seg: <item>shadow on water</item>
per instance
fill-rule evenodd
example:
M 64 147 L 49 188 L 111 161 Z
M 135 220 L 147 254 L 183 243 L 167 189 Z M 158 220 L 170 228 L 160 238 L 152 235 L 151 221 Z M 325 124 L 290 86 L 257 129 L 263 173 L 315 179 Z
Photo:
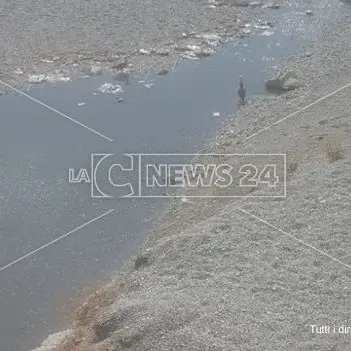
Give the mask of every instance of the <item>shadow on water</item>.
M 189 153 L 198 151 L 214 133 L 227 114 L 235 112 L 237 104 L 236 87 L 238 75 L 243 75 L 250 95 L 265 94 L 265 72 L 283 57 L 288 56 L 314 37 L 325 20 L 325 11 L 320 7 L 313 18 L 297 14 L 299 24 L 304 26 L 303 36 L 289 29 L 290 18 L 286 10 L 269 12 L 266 16 L 280 27 L 283 19 L 283 27 L 272 36 L 255 35 L 239 42 L 225 44 L 216 55 L 200 61 L 185 61 L 166 77 L 150 77 L 155 85 L 150 89 L 132 80 L 123 93 L 124 102 L 118 103 L 113 95 L 94 94 L 102 83 L 114 80 L 106 75 L 54 86 L 43 85 L 30 90 L 29 94 L 115 140 L 110 142 L 21 96 L 10 95 L 0 98 L 2 128 L 0 132 L 0 176 L 2 188 L 0 206 L 0 267 L 54 239 L 112 208 L 117 210 L 105 218 L 77 231 L 65 239 L 27 259 L 0 272 L 0 330 L 1 350 L 21 351 L 37 345 L 57 324 L 57 309 L 66 296 L 74 294 L 79 287 L 90 279 L 103 279 L 119 267 L 134 253 L 145 238 L 150 227 L 150 221 L 166 200 L 107 200 L 91 199 L 89 186 L 85 184 L 68 184 L 68 168 L 90 168 L 90 153 L 116 153 L 115 162 L 125 163 L 123 152 L 173 153 Z M 219 112 L 221 117 L 214 117 L 213 112 Z M 85 106 L 78 106 L 78 102 L 85 102 Z

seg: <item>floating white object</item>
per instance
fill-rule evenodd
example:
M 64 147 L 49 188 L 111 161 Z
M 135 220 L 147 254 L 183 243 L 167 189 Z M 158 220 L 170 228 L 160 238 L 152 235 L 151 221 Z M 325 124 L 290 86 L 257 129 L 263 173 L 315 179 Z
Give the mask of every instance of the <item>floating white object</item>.
M 71 81 L 71 78 L 63 75 L 64 74 L 59 73 L 57 74 L 50 74 L 46 76 L 46 81 L 52 83 L 63 82 L 67 82 Z
M 78 106 L 83 106 L 87 104 L 84 102 L 80 102 L 79 101 Z
M 53 60 L 45 59 L 41 59 L 40 62 L 47 63 L 53 63 L 54 61 Z
M 37 84 L 42 83 L 46 81 L 46 76 L 42 74 L 38 74 L 40 75 L 32 75 L 28 76 L 27 81 L 29 83 Z
M 273 32 L 275 31 L 269 30 L 268 29 L 264 31 L 259 35 L 264 36 L 271 36 L 275 33 Z
M 105 83 L 101 85 L 98 90 L 103 93 L 114 94 L 116 94 L 120 92 L 123 92 L 123 90 L 121 86 L 117 84 L 109 83 Z
M 214 112 L 213 115 L 215 117 L 219 117 L 220 115 L 220 113 L 218 112 Z

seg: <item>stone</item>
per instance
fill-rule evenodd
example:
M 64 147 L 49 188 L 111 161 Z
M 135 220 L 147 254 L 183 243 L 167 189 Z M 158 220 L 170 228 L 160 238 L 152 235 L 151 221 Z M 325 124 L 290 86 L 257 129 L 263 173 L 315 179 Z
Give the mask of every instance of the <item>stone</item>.
M 290 72 L 283 73 L 285 72 L 279 72 L 274 78 L 267 81 L 266 82 L 266 86 L 267 90 L 278 91 L 287 91 L 296 89 L 300 87 L 301 87 L 301 85 L 295 72 L 290 71 Z
M 169 56 L 170 52 L 170 50 L 166 48 L 163 48 L 156 50 L 156 54 L 160 56 Z
M 151 53 L 151 51 L 144 49 L 140 49 L 139 52 L 140 55 L 150 55 Z
M 136 258 L 134 265 L 135 269 L 138 269 L 142 267 L 145 267 L 149 262 L 148 256 L 141 254 Z
M 160 70 L 157 74 L 158 76 L 162 76 L 167 75 L 169 71 L 167 69 L 164 69 Z

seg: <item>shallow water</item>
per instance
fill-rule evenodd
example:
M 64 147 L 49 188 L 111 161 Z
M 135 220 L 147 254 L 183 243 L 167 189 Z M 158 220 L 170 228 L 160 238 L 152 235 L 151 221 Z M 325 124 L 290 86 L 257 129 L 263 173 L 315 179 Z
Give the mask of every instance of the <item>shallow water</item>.
M 292 15 L 288 10 L 267 10 L 267 18 L 281 28 L 272 36 L 255 35 L 236 43 L 230 42 L 223 46 L 217 55 L 198 61 L 185 61 L 166 77 L 148 77 L 156 84 L 150 89 L 135 81 L 124 87 L 123 102 L 118 103 L 113 95 L 93 94 L 103 82 L 114 80 L 108 76 L 99 76 L 66 84 L 37 86 L 28 93 L 114 140 L 110 142 L 18 94 L 2 97 L 0 101 L 2 127 L 0 131 L 0 177 L 2 188 L 0 196 L 0 267 L 77 227 L 113 207 L 116 211 L 78 231 L 56 244 L 0 272 L 0 329 L 1 351 L 22 351 L 37 345 L 54 328 L 60 328 L 59 308 L 83 286 L 99 279 L 106 279 L 110 273 L 119 268 L 144 240 L 150 227 L 150 220 L 167 200 L 139 200 L 121 199 L 103 200 L 91 199 L 89 185 L 68 183 L 68 168 L 89 168 L 90 153 L 115 153 L 114 161 L 125 163 L 124 152 L 171 153 L 189 153 L 198 151 L 214 133 L 227 114 L 235 112 L 237 104 L 236 91 L 237 77 L 243 74 L 249 95 L 265 93 L 264 79 L 266 70 L 271 68 L 280 59 L 294 52 L 302 45 L 311 41 L 326 23 L 326 15 L 334 19 L 340 9 L 334 3 L 330 4 L 328 12 L 323 9 L 325 2 L 319 0 L 317 9 L 312 2 L 304 4 L 301 14 Z M 309 18 L 303 12 L 310 7 L 315 15 Z M 214 117 L 213 112 L 219 112 L 221 117 Z M 85 102 L 85 106 L 78 106 L 78 102 Z

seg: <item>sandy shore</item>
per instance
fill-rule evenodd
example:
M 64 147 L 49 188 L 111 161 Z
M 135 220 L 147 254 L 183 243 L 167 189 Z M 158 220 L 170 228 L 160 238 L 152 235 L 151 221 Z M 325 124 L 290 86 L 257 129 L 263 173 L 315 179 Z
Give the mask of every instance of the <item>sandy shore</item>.
M 351 15 L 346 15 L 344 19 L 325 32 L 320 40 L 310 47 L 311 56 L 301 52 L 281 63 L 285 71 L 295 71 L 302 84 L 302 88 L 279 96 L 260 98 L 228 120 L 209 147 L 211 152 L 242 153 L 287 153 L 287 199 L 194 200 L 187 202 L 176 202 L 163 217 L 158 220 L 137 260 L 138 264 L 132 262 L 108 285 L 103 287 L 90 297 L 78 311 L 72 329 L 49 338 L 37 351 L 168 350 L 345 350 L 351 347 L 351 333 L 341 332 L 351 325 L 349 314 L 351 303 L 349 292 L 351 275 L 350 201 L 351 183 L 351 123 L 349 115 L 351 84 Z M 269 126 L 290 115 L 290 117 L 265 130 Z

